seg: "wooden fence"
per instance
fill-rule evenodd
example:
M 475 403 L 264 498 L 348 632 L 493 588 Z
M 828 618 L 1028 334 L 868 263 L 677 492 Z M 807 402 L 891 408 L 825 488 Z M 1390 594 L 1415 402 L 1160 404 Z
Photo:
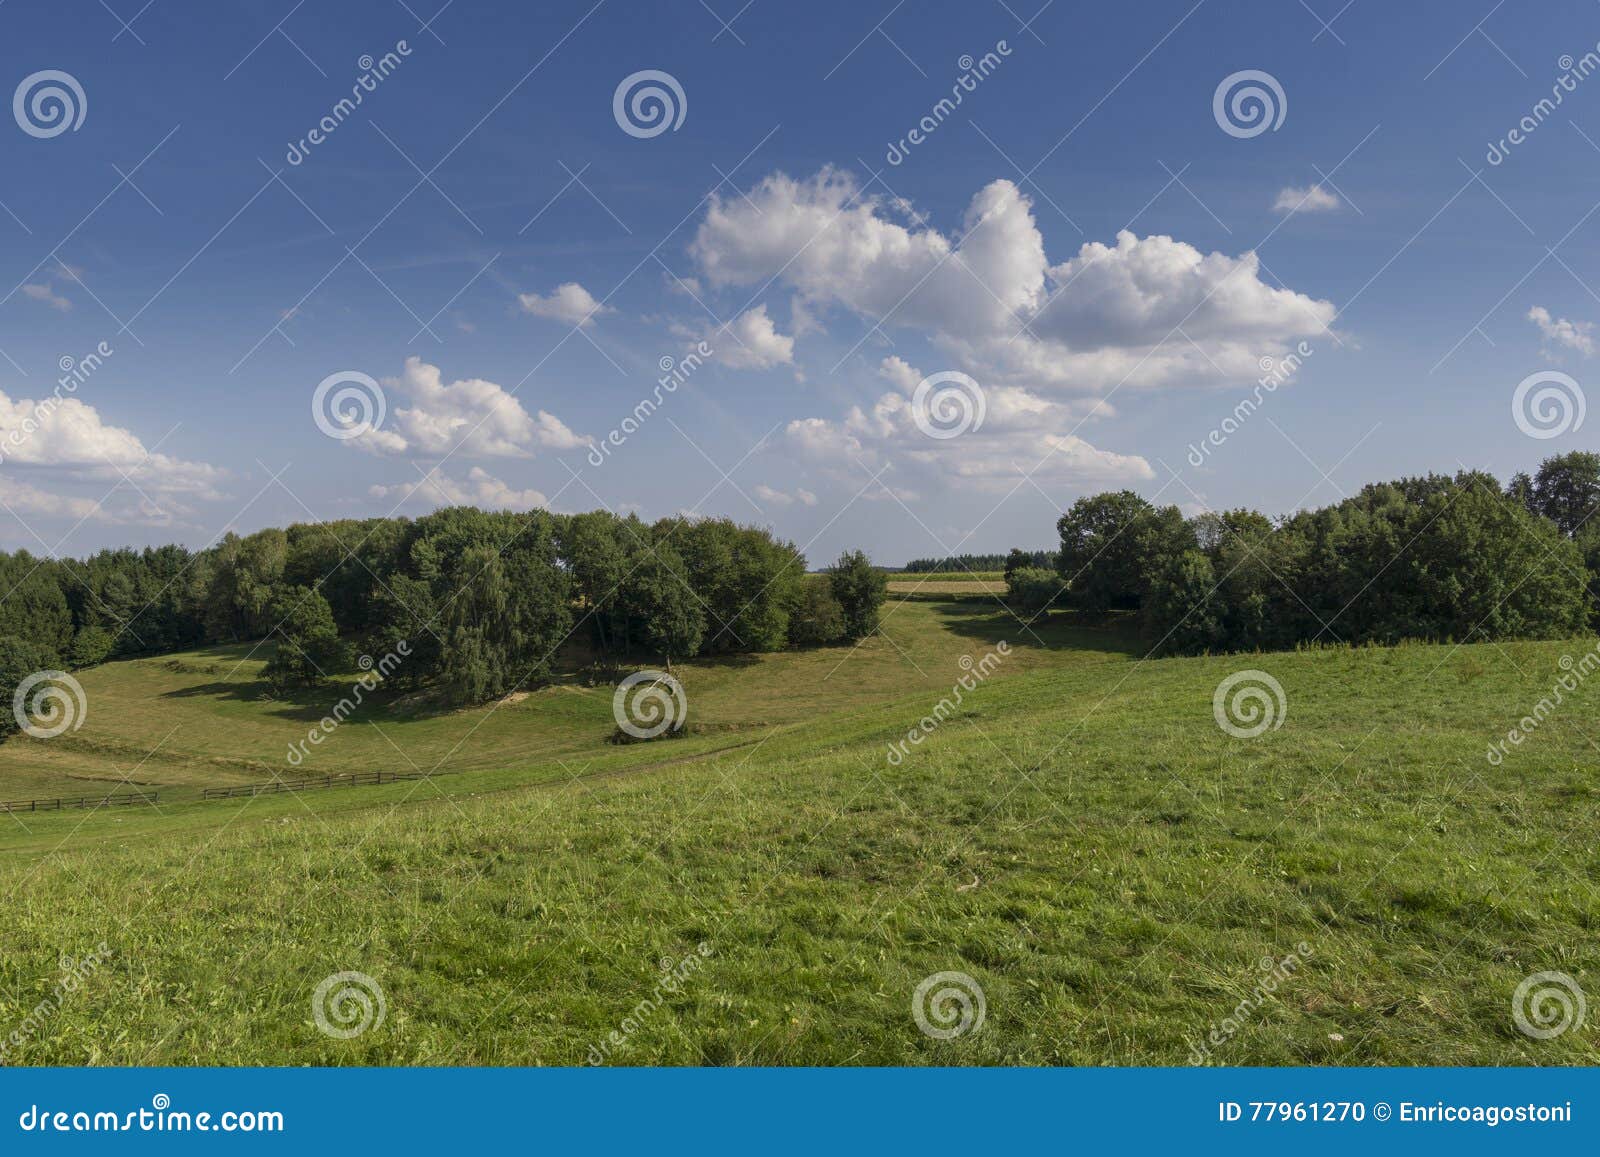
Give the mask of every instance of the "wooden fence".
M 447 772 L 399 772 L 376 771 L 327 775 L 287 781 L 279 780 L 263 783 L 203 789 L 202 799 L 212 800 L 348 786 L 374 785 L 426 779 L 437 775 L 452 774 Z
M 119 796 L 95 796 L 63 797 L 17 801 L 0 801 L 0 813 L 56 811 L 74 808 L 81 809 L 139 805 L 143 804 L 156 805 L 159 792 L 153 792 Z

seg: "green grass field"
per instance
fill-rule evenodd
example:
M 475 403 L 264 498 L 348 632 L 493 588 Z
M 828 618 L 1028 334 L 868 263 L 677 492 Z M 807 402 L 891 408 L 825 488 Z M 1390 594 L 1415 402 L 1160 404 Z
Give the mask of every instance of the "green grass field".
M 1148 661 L 1119 626 L 1052 617 L 1026 631 L 991 600 L 890 602 L 882 635 L 851 647 L 677 666 L 691 706 L 687 739 L 612 746 L 611 691 L 565 681 L 514 702 L 433 717 L 374 701 L 295 770 L 283 754 L 347 689 L 340 680 L 294 704 L 269 700 L 247 647 L 112 664 L 80 674 L 90 707 L 83 729 L 48 741 L 16 737 L 0 748 L 0 799 L 158 786 L 161 807 L 0 816 L 0 876 L 9 915 L 0 931 L 0 1037 L 56 993 L 61 1004 L 7 1051 L 7 1063 L 542 1064 L 1182 1064 L 1215 1028 L 1210 1061 L 1226 1064 L 1600 1064 L 1595 1021 L 1548 1040 L 1517 1031 L 1512 993 L 1531 973 L 1566 972 L 1593 994 L 1600 983 L 1595 695 L 1583 684 L 1497 767 L 1484 756 L 1593 642 L 1409 647 Z M 1212 714 L 1218 682 L 1245 667 L 1268 671 L 1285 689 L 1283 725 L 1252 739 L 1225 734 Z M 920 1032 L 911 1010 L 918 983 L 939 972 L 965 972 L 984 993 L 983 1026 L 947 1041 Z M 348 1041 L 318 1031 L 312 995 L 324 978 L 346 970 L 370 975 L 385 996 L 385 1020 Z M 299 774 L 412 768 L 453 773 L 428 780 L 202 803 L 199 788 Z M 1001 639 L 1011 653 L 898 763 L 888 752 Z M 60 957 L 81 961 L 104 941 L 110 957 L 62 995 Z M 1260 962 L 1293 955 L 1297 967 L 1259 1002 Z M 663 992 L 661 965 L 694 956 L 700 965 Z
M 1000 583 L 1003 590 L 1004 572 L 1000 570 L 986 571 L 961 571 L 912 572 L 896 571 L 887 573 L 891 582 L 917 581 L 980 583 Z
M 907 576 L 903 578 L 891 578 L 888 584 L 889 594 L 907 597 L 918 596 L 942 601 L 957 598 L 965 598 L 994 603 L 1005 595 L 1007 588 L 1003 579 L 940 578 L 919 576 L 915 577 Z

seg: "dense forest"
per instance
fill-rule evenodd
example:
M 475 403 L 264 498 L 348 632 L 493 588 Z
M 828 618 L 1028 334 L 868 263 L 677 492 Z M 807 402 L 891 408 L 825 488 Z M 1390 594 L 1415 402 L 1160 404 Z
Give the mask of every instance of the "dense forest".
M 481 702 L 546 680 L 559 650 L 571 643 L 602 668 L 632 654 L 665 659 L 821 645 L 865 636 L 875 629 L 887 582 L 861 551 L 846 553 L 826 575 L 808 575 L 803 554 L 767 531 L 721 519 L 668 518 L 652 524 L 603 512 L 573 515 L 497 512 L 457 506 L 415 520 L 396 518 L 305 524 L 225 537 L 203 552 L 178 547 L 107 550 L 83 560 L 39 559 L 25 552 L 0 556 L 0 682 L 8 690 L 35 671 L 220 643 L 274 640 L 266 678 L 280 692 L 346 669 L 358 652 L 373 659 L 400 650 L 406 660 L 384 671 L 393 690 L 425 692 L 442 707 Z
M 1248 508 L 1186 518 L 1176 506 L 1156 507 L 1130 490 L 1080 498 L 1059 520 L 1060 552 L 1051 568 L 1023 567 L 1009 574 L 1008 598 L 1019 610 L 1040 613 L 1047 607 L 1137 612 L 1153 650 L 1176 653 L 1286 648 L 1309 643 L 1392 643 L 1404 640 L 1467 641 L 1571 636 L 1600 622 L 1600 454 L 1575 452 L 1545 460 L 1535 475 L 1519 474 L 1505 487 L 1487 473 L 1467 471 L 1373 484 L 1335 505 L 1273 519 Z

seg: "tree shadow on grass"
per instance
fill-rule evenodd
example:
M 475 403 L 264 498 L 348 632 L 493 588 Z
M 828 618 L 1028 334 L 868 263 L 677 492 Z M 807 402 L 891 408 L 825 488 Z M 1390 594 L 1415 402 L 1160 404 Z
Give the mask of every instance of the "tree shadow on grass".
M 723 653 L 695 657 L 692 662 L 698 667 L 712 667 L 739 670 L 758 666 L 761 661 L 760 653 Z
M 344 713 L 345 720 L 357 722 L 380 716 L 390 718 L 389 709 L 404 697 L 394 694 L 384 695 L 379 688 L 372 690 L 356 689 L 353 680 L 346 682 L 331 681 L 319 686 L 295 688 L 276 693 L 262 680 L 234 679 L 202 683 L 165 692 L 161 698 L 174 699 L 208 698 L 250 704 L 262 709 L 265 714 L 282 719 L 313 724 L 332 713 L 339 703 L 346 701 L 355 708 Z M 444 712 L 420 708 L 404 712 L 407 718 Z
M 585 686 L 610 686 L 628 675 L 641 670 L 667 670 L 667 664 L 663 657 L 646 653 L 622 653 L 604 654 L 588 651 L 572 653 L 564 650 L 552 665 L 550 683 Z M 674 661 L 674 670 L 684 666 L 740 670 L 760 665 L 762 653 L 734 653 L 730 652 L 679 658 Z
M 992 599 L 980 602 L 970 598 L 957 602 L 943 602 L 933 608 L 942 625 L 953 633 L 983 640 L 991 645 L 1003 639 L 1014 645 L 1044 645 L 1051 650 L 1064 649 L 1142 657 L 1146 648 L 1141 646 L 1133 614 L 1118 612 L 1092 615 L 1070 610 L 1049 610 L 1034 616 L 1025 612 L 1013 613 Z

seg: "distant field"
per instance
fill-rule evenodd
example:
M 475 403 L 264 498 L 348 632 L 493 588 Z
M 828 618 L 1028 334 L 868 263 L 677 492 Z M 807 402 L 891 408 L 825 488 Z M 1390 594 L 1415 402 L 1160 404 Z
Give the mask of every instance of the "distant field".
M 990 603 L 1007 592 L 1002 571 L 953 571 L 920 573 L 890 572 L 888 590 L 894 594 L 923 596 L 990 596 Z
M 887 572 L 891 581 L 915 581 L 958 582 L 1003 583 L 1004 571 L 989 571 L 900 572 L 896 571 Z
M 1005 596 L 1006 586 L 1003 580 L 950 580 L 934 578 L 902 579 L 891 578 L 887 588 L 891 594 L 930 596 Z
M 1484 755 L 1592 642 L 1412 647 L 1148 661 L 1116 628 L 1073 625 L 1063 614 L 1027 633 L 995 606 L 900 599 L 886 607 L 885 634 L 856 647 L 681 666 L 696 733 L 672 743 L 609 746 L 609 690 L 561 685 L 500 708 L 429 718 L 376 715 L 342 727 L 318 753 L 318 770 L 436 765 L 463 773 L 433 781 L 96 813 L 1 817 L 0 1026 L 18 1023 L 53 990 L 62 954 L 80 959 L 103 940 L 113 952 L 10 1063 L 581 1064 L 625 1022 L 633 1025 L 608 1064 L 1181 1064 L 1216 1025 L 1231 1024 L 1211 1060 L 1225 1064 L 1600 1064 L 1593 1028 L 1536 1041 L 1513 1027 L 1511 993 L 1531 973 L 1555 970 L 1600 986 L 1600 884 L 1592 690 L 1583 686 L 1497 767 Z M 73 737 L 0 746 L 6 797 L 82 775 L 125 775 L 193 794 L 202 782 L 263 777 L 320 706 L 268 702 L 239 652 L 221 651 L 86 671 L 90 723 Z M 969 975 L 986 996 L 984 1028 L 948 1042 L 918 1032 L 909 1003 L 923 978 L 951 970 Z M 318 1032 L 309 1003 L 317 983 L 340 970 L 369 974 L 386 995 L 385 1023 L 349 1041 Z M 1283 725 L 1251 740 L 1224 734 L 1212 714 L 1218 682 L 1245 667 L 1268 671 L 1285 690 Z M 893 762 L 888 751 L 1001 639 L 1014 649 L 921 743 Z M 1262 975 L 1259 962 L 1292 953 L 1301 963 L 1269 1000 L 1238 1014 Z M 644 1015 L 661 969 L 704 946 L 703 967 Z

